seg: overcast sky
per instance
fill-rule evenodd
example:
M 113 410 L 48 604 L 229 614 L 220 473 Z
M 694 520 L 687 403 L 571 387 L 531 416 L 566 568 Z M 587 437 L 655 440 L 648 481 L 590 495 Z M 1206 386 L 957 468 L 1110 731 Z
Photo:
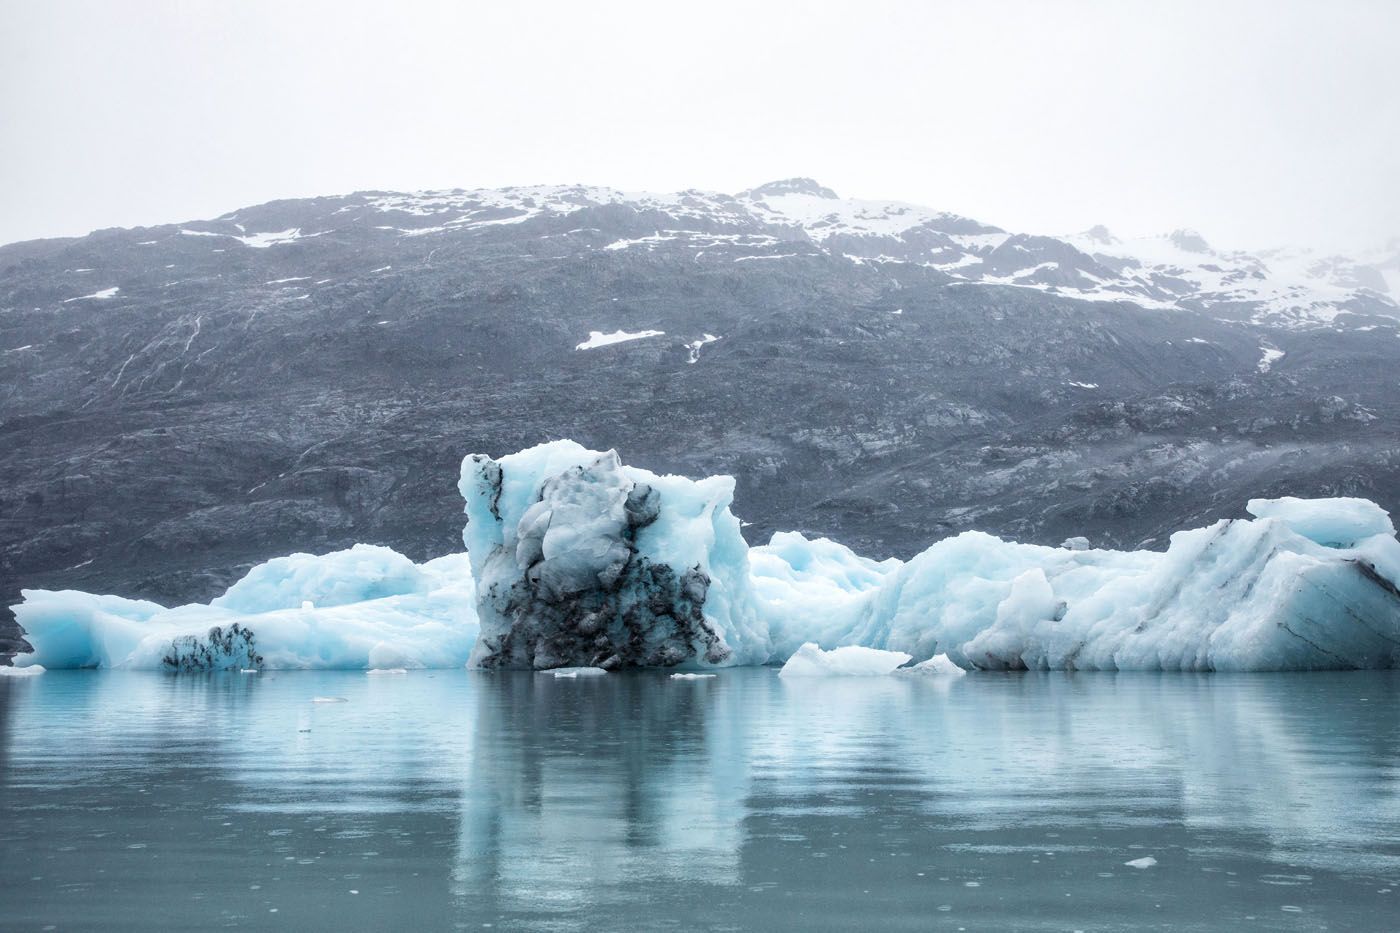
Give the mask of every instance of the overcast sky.
M 739 190 L 776 178 L 807 174 L 846 196 L 908 200 L 1030 233 L 1070 232 L 1101 222 L 1127 236 L 1192 226 L 1220 245 L 1376 246 L 1400 234 L 1400 1 L 1153 2 L 764 3 L 467 2 L 0 0 L 0 242 L 208 217 L 265 200 L 360 190 L 583 182 L 639 190 Z

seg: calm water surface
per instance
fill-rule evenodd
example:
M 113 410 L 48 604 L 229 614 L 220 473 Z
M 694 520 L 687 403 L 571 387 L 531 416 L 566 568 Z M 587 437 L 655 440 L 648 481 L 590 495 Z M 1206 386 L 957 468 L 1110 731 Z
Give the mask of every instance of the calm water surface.
M 973 675 L 951 681 L 907 677 L 782 681 L 772 669 L 746 669 L 688 682 L 649 672 L 570 681 L 545 675 L 426 671 L 402 676 L 314 673 L 174 677 L 133 673 L 55 672 L 27 680 L 0 678 L 0 926 L 14 930 L 215 925 L 293 929 L 489 928 L 561 931 L 592 929 L 1400 930 L 1400 675 L 1385 673 L 1290 675 Z M 1150 856 L 1157 864 L 1139 870 L 1124 863 Z

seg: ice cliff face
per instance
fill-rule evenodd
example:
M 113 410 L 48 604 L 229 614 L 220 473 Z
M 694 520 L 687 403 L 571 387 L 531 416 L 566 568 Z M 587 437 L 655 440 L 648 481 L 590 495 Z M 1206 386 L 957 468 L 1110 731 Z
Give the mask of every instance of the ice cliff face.
M 476 455 L 464 461 L 460 486 L 469 520 L 463 537 L 472 559 L 482 631 L 471 661 L 479 667 L 551 668 L 570 664 L 614 668 L 687 664 L 760 663 L 768 658 L 766 639 L 757 624 L 749 590 L 746 550 L 737 521 L 728 508 L 733 495 L 733 479 L 718 476 L 696 482 L 622 466 L 616 452 L 597 453 L 570 442 L 556 442 L 496 460 Z
M 810 673 L 885 670 L 890 657 L 983 670 L 1290 670 L 1400 667 L 1400 542 L 1387 512 L 1363 499 L 1256 499 L 1247 504 L 1252 517 L 1174 534 L 1166 552 L 1095 550 L 1079 539 L 1062 548 L 1026 545 L 971 531 L 939 541 L 909 561 L 871 561 L 832 541 L 778 533 L 767 546 L 749 549 L 729 508 L 734 484 L 728 476 L 694 480 L 624 466 L 617 455 L 558 440 L 500 459 L 468 456 L 461 468 L 468 553 L 418 565 L 385 548 L 362 546 L 320 557 L 293 555 L 260 565 L 211 604 L 166 609 L 153 603 L 73 592 L 27 591 L 16 612 L 36 651 L 17 660 L 21 666 L 143 668 L 188 671 L 329 667 L 629 668 L 761 664 L 801 656 L 794 670 Z M 886 654 L 825 654 L 843 648 L 873 649 Z

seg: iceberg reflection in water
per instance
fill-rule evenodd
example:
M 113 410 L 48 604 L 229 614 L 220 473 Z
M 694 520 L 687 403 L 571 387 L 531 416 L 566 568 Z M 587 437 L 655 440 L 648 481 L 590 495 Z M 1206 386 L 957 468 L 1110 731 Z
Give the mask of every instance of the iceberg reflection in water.
M 1390 672 L 1296 675 L 1012 674 L 969 677 L 779 678 L 774 669 L 736 669 L 688 682 L 655 671 L 566 679 L 528 673 L 420 672 L 389 678 L 337 671 L 172 678 L 132 672 L 52 672 L 42 677 L 0 681 L 0 889 L 6 892 L 6 923 L 94 926 L 124 916 L 147 926 L 184 922 L 387 929 L 411 915 L 416 925 L 559 929 L 723 926 L 744 929 L 857 927 L 878 916 L 882 926 L 1108 930 L 1152 922 L 1180 929 L 1237 928 L 1253 916 L 1264 929 L 1392 929 L 1400 891 L 1400 675 Z

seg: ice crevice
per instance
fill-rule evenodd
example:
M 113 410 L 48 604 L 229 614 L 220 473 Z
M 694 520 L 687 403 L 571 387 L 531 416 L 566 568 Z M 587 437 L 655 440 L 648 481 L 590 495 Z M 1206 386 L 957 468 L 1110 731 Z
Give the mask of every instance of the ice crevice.
M 1175 533 L 1165 551 L 1096 550 L 1077 537 L 1058 547 L 1023 544 L 972 530 L 937 542 L 909 560 L 872 561 L 833 541 L 785 531 L 751 548 L 731 510 L 735 481 L 723 475 L 696 480 L 629 467 L 615 454 L 556 440 L 500 459 L 475 454 L 464 459 L 458 486 L 465 504 L 464 552 L 418 564 L 387 548 L 365 544 L 324 555 L 294 554 L 261 563 L 211 603 L 168 608 L 152 602 L 71 591 L 25 590 L 15 613 L 35 651 L 15 658 L 16 669 L 127 668 L 184 672 L 314 668 L 408 671 L 448 667 L 588 671 L 657 668 L 697 674 L 727 666 L 785 663 L 784 678 L 901 672 L 946 674 L 972 670 L 1102 670 L 1245 671 L 1400 667 L 1400 545 L 1388 513 L 1370 501 L 1353 498 L 1249 500 L 1246 517 Z

